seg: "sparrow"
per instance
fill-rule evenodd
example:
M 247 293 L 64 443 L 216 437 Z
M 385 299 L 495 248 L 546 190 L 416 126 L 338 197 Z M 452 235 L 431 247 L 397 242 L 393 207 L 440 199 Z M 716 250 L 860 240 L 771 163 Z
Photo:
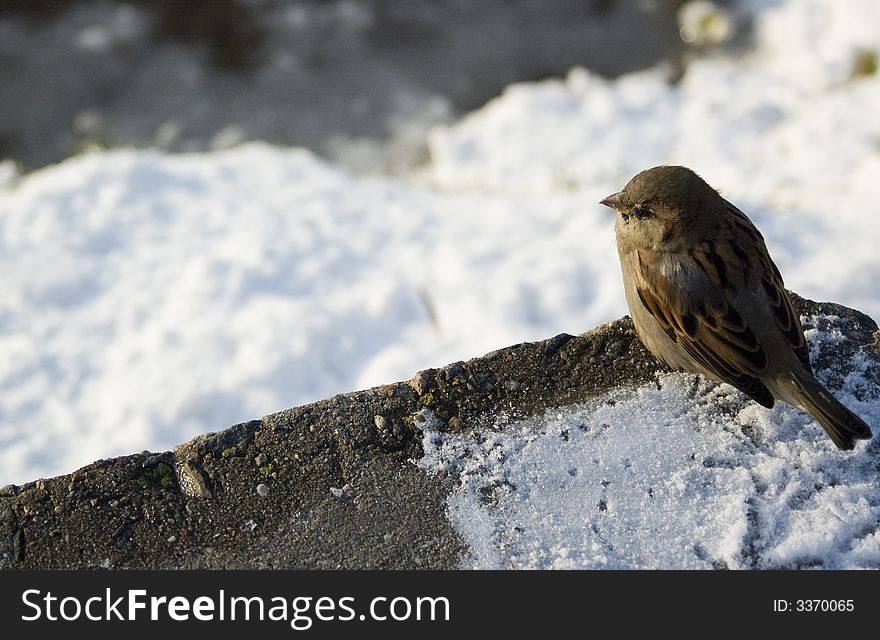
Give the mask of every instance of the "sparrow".
M 779 271 L 768 253 L 763 237 L 748 217 L 691 170 L 681 166 L 659 166 L 637 173 L 622 190 L 600 201 L 616 211 L 615 234 L 628 307 L 639 339 L 654 356 L 675 370 L 698 373 L 736 388 L 769 409 L 777 399 L 812 415 L 840 449 L 853 450 L 856 440 L 873 436 L 867 424 L 837 400 L 813 375 L 803 329 Z

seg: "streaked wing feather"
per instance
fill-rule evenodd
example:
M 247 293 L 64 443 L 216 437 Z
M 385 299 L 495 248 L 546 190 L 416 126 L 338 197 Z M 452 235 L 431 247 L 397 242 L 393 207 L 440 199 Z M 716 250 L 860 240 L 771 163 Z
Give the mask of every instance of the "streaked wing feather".
M 767 365 L 766 356 L 756 337 L 742 317 L 728 304 L 722 301 L 714 305 L 704 304 L 699 308 L 685 308 L 679 297 L 654 295 L 651 291 L 665 291 L 655 286 L 650 289 L 642 286 L 637 289 L 639 297 L 645 307 L 667 334 L 672 339 L 699 364 L 718 379 L 734 386 L 764 406 L 773 407 L 774 397 L 758 377 Z M 644 269 L 643 276 L 649 276 L 651 269 Z
M 755 267 L 760 270 L 761 283 L 779 328 L 787 340 L 795 354 L 808 372 L 812 373 L 808 349 L 799 317 L 795 310 L 778 269 L 770 257 L 762 235 L 742 211 L 728 202 L 729 209 L 737 229 L 747 236 L 755 248 L 759 249 Z M 736 243 L 731 243 L 738 256 L 747 254 L 737 247 Z

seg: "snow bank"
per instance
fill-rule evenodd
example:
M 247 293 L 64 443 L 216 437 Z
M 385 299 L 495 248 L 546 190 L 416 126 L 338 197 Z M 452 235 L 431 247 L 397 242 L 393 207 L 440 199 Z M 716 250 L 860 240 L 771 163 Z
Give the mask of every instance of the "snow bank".
M 880 49 L 880 5 L 875 2 L 796 1 L 748 4 L 755 10 L 756 47 L 741 58 L 708 58 L 692 61 L 679 83 L 668 83 L 669 70 L 658 68 L 609 81 L 577 68 L 564 79 L 512 86 L 485 107 L 451 126 L 434 128 L 429 146 L 434 161 L 422 178 L 439 188 L 519 195 L 526 199 L 600 184 L 617 191 L 634 173 L 656 164 L 682 164 L 693 168 L 748 214 L 761 229 L 789 287 L 814 299 L 833 300 L 880 318 L 880 259 L 876 256 L 880 225 L 876 202 L 880 202 L 880 118 L 880 74 L 875 70 Z M 587 212 L 592 204 L 584 197 L 583 208 Z
M 581 193 L 528 202 L 476 194 L 443 194 L 379 179 L 358 179 L 321 161 L 307 151 L 250 145 L 225 152 L 172 156 L 154 153 L 117 152 L 79 157 L 33 174 L 0 195 L 0 328 L 0 484 L 69 471 L 96 459 L 143 449 L 165 450 L 200 433 L 342 392 L 408 378 L 418 369 L 466 358 L 514 343 L 564 332 L 577 333 L 620 315 L 625 307 L 613 258 L 611 219 L 594 204 L 584 213 Z M 602 192 L 594 189 L 587 201 L 595 204 Z

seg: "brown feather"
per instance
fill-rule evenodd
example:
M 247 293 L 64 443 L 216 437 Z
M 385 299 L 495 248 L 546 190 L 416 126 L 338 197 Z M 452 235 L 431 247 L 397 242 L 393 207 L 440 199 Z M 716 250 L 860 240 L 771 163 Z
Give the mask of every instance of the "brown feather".
M 770 257 L 761 234 L 746 216 L 732 204 L 727 203 L 729 212 L 733 215 L 737 230 L 746 234 L 759 256 L 756 266 L 760 273 L 760 281 L 779 328 L 785 337 L 798 359 L 808 372 L 812 373 L 808 349 L 799 317 L 794 308 L 777 267 Z M 738 255 L 748 253 L 734 242 L 731 247 Z
M 725 310 L 713 309 L 708 315 L 703 309 L 692 312 L 670 306 L 668 298 L 662 302 L 647 288 L 638 287 L 637 291 L 642 304 L 669 336 L 703 367 L 717 378 L 739 389 L 764 406 L 772 407 L 774 402 L 772 394 L 757 377 L 766 366 L 766 357 L 755 336 L 738 313 L 727 304 Z M 663 291 L 654 287 L 653 291 Z

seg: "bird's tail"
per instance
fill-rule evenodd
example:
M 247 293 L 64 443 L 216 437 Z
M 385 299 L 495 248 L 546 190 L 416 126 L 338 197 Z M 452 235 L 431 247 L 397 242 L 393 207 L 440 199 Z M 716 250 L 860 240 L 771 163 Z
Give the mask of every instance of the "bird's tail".
M 790 375 L 781 376 L 775 381 L 787 397 L 789 403 L 811 414 L 825 430 L 839 449 L 852 450 L 857 439 L 871 439 L 872 432 L 866 423 L 837 400 L 827 389 L 804 369 Z

